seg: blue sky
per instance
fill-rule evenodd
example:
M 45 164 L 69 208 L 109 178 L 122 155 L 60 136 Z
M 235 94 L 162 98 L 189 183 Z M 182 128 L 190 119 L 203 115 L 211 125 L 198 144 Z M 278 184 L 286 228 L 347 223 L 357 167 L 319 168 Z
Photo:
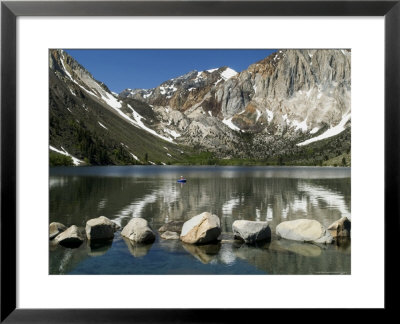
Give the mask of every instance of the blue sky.
M 170 79 L 184 74 L 193 70 L 203 70 L 215 68 L 223 66 L 227 66 L 239 72 L 245 69 L 251 64 L 261 60 L 275 51 L 274 49 L 252 50 L 228 50 L 224 49 L 218 50 L 127 50 L 86 50 L 66 49 L 65 51 L 78 61 L 82 65 L 98 80 L 103 82 L 113 91 L 118 93 L 127 88 L 153 88 Z

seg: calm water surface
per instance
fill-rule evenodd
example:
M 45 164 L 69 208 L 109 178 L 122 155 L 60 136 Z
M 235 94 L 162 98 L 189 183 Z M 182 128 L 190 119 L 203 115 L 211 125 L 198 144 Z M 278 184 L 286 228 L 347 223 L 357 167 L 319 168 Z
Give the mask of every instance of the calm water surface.
M 351 218 L 350 168 L 286 167 L 226 167 L 120 166 L 116 167 L 59 167 L 50 169 L 50 222 L 57 221 L 69 226 L 76 225 L 83 228 L 87 220 L 104 215 L 123 227 L 134 217 L 144 217 L 155 231 L 165 223 L 174 220 L 186 220 L 205 211 L 218 215 L 221 221 L 222 237 L 228 240 L 232 238 L 232 223 L 239 219 L 268 221 L 273 234 L 271 242 L 257 246 L 235 243 L 223 243 L 201 246 L 186 245 L 179 241 L 163 240 L 158 236 L 152 245 L 133 245 L 117 232 L 113 241 L 105 245 L 92 246 L 85 242 L 77 250 L 50 245 L 50 274 L 327 274 L 350 274 L 351 245 L 349 240 L 329 245 L 317 245 L 277 239 L 274 234 L 276 226 L 282 221 L 303 218 L 319 220 L 325 227 L 344 216 Z M 182 175 L 189 179 L 185 185 L 175 182 Z

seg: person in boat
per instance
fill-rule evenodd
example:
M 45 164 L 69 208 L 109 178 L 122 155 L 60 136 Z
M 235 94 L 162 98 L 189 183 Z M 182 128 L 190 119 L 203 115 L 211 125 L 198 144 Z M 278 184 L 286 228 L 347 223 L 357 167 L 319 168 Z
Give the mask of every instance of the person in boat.
M 182 176 L 180 176 L 180 180 L 184 180 L 184 177 Z

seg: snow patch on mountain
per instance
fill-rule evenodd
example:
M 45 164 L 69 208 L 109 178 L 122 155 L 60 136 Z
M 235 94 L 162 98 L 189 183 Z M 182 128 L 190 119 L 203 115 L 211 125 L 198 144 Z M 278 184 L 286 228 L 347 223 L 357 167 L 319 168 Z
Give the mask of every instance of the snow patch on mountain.
M 135 160 L 139 161 L 140 163 L 140 161 L 136 155 L 135 155 L 131 152 L 129 152 Z
M 102 124 L 102 123 L 98 121 L 98 124 L 105 129 L 108 130 L 108 128 Z
M 234 70 L 230 68 L 227 68 L 226 70 L 221 73 L 221 76 L 225 81 L 238 74 L 239 73 Z
M 272 120 L 274 116 L 274 113 L 270 110 L 266 109 L 267 115 L 267 120 L 269 124 Z
M 256 119 L 256 123 L 258 121 L 262 114 L 257 108 L 256 111 L 257 114 Z
M 118 109 L 122 107 L 122 105 L 120 101 L 110 94 L 104 91 L 104 93 L 100 93 L 101 97 L 102 100 L 104 101 L 110 106 L 115 109 Z
M 292 124 L 295 128 L 295 130 L 302 130 L 304 133 L 308 128 L 306 123 L 307 121 L 307 120 L 306 118 L 303 122 L 293 121 Z
M 164 127 L 164 132 L 170 135 L 176 139 L 176 138 L 181 136 L 182 135 L 176 132 L 176 131 L 165 128 Z
M 145 125 L 144 124 L 141 120 L 146 118 L 143 117 L 139 114 L 128 104 L 127 106 L 132 110 L 132 114 L 134 118 L 134 120 L 133 120 L 119 110 L 118 110 L 121 114 L 125 116 L 136 126 L 160 138 L 169 142 L 173 143 L 173 141 L 171 138 L 163 136 L 157 133 L 157 132 L 150 128 Z
M 345 130 L 345 126 L 350 119 L 351 118 L 351 114 L 349 113 L 345 115 L 344 115 L 338 125 L 332 127 L 322 134 L 316 137 L 312 138 L 300 143 L 296 144 L 298 146 L 302 146 L 331 137 L 339 134 Z
M 57 149 L 52 146 L 49 146 L 50 150 L 54 151 L 63 155 L 71 157 L 75 166 L 77 166 L 83 163 L 85 162 L 83 161 L 78 159 L 70 154 L 62 147 L 61 146 L 62 151 Z
M 149 97 L 153 94 L 153 91 L 149 91 L 148 93 L 143 95 L 143 96 L 145 99 Z
M 233 124 L 232 119 L 233 117 L 230 118 L 222 120 L 222 122 L 230 128 L 235 131 L 240 131 L 240 128 Z

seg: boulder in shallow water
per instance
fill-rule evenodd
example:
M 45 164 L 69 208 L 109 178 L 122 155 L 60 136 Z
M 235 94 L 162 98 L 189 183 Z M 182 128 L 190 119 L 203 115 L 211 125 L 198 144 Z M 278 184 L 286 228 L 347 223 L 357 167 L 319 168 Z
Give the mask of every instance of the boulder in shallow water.
M 51 222 L 49 226 L 49 239 L 51 240 L 53 239 L 61 233 L 67 229 L 68 228 L 64 225 L 60 223 L 56 222 Z
M 178 233 L 176 232 L 167 231 L 165 232 L 161 235 L 161 238 L 168 240 L 179 240 L 179 238 L 180 238 Z
M 169 231 L 172 232 L 177 232 L 179 235 L 181 232 L 181 230 L 184 223 L 183 221 L 170 221 L 159 228 L 158 231 L 161 233 Z
M 316 220 L 302 219 L 297 220 L 281 222 L 276 228 L 276 234 L 280 237 L 291 240 L 298 241 L 308 242 L 323 243 L 332 243 L 333 239 L 330 233 Z
M 183 242 L 193 244 L 203 244 L 212 242 L 217 241 L 218 237 L 221 233 L 220 222 L 219 217 L 208 212 L 205 212 L 201 214 L 193 217 L 189 220 L 184 223 L 182 229 L 181 233 L 180 238 Z
M 328 230 L 330 233 L 334 238 L 339 237 L 350 237 L 351 227 L 351 221 L 346 217 L 342 217 L 342 218 L 338 220 L 331 224 L 328 228 Z
M 81 232 L 77 226 L 73 225 L 67 229 L 57 236 L 54 240 L 59 244 L 65 247 L 75 248 L 76 247 L 80 246 L 84 240 L 84 238 Z
M 86 228 L 85 229 L 87 238 L 90 240 L 108 240 L 113 239 L 114 235 L 115 229 L 116 224 L 104 216 L 100 216 L 100 217 L 88 220 L 86 224 Z
M 239 238 L 247 243 L 253 243 L 261 241 L 268 240 L 271 238 L 271 230 L 267 222 L 255 221 L 241 220 L 237 220 L 232 224 L 232 228 L 235 238 Z
M 140 218 L 133 218 L 123 229 L 121 233 L 122 236 L 127 238 L 135 242 L 140 243 L 151 243 L 155 241 L 155 235 L 153 231 L 148 224 L 147 220 Z

